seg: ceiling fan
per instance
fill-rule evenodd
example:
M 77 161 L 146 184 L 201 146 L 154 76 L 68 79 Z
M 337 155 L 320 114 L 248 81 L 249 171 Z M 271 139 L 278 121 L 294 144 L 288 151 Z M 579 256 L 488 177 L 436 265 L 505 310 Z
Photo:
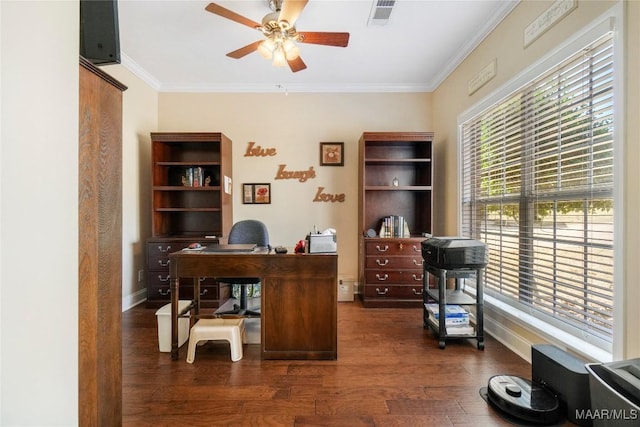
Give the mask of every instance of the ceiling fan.
M 257 50 L 265 58 L 273 61 L 273 66 L 282 66 L 288 64 L 293 73 L 308 68 L 300 57 L 297 42 L 302 43 L 344 47 L 348 45 L 349 33 L 343 32 L 304 32 L 296 30 L 295 23 L 309 0 L 267 0 L 272 12 L 264 16 L 261 24 L 214 3 L 210 3 L 205 9 L 212 13 L 260 31 L 265 36 L 265 40 L 259 40 L 227 54 L 231 58 L 239 59 Z

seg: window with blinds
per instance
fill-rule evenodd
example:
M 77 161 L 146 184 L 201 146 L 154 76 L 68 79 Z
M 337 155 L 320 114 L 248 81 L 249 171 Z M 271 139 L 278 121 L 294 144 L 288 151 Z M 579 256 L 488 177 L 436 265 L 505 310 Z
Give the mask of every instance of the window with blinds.
M 485 242 L 489 248 L 490 261 L 485 273 L 486 293 L 605 349 L 611 349 L 613 309 L 613 184 L 614 76 L 612 35 L 606 35 L 461 125 L 462 160 L 461 165 L 462 233 Z

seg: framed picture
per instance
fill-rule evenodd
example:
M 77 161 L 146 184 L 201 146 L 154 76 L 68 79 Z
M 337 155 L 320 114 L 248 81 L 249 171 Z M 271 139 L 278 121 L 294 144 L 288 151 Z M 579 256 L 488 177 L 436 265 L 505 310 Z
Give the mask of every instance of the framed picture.
M 344 166 L 344 142 L 320 142 L 320 166 Z
M 271 198 L 270 183 L 251 183 L 249 184 L 243 184 L 243 204 L 271 204 Z

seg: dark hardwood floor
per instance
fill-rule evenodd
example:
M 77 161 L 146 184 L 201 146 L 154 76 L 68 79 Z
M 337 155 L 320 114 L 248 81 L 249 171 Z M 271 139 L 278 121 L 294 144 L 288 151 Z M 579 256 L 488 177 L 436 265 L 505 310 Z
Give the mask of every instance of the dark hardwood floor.
M 365 309 L 357 302 L 340 302 L 338 308 L 338 359 L 334 361 L 261 361 L 257 344 L 244 345 L 244 359 L 231 363 L 228 344 L 215 342 L 198 348 L 194 364 L 185 362 L 187 344 L 181 347 L 179 360 L 171 361 L 169 353 L 158 352 L 157 324 L 155 310 L 139 306 L 123 313 L 123 426 L 348 426 L 511 426 L 489 407 L 479 392 L 494 374 L 508 374 L 531 378 L 531 368 L 527 362 L 490 337 L 485 337 L 485 351 L 476 350 L 475 340 L 448 341 L 443 351 L 431 332 L 423 329 L 421 309 Z

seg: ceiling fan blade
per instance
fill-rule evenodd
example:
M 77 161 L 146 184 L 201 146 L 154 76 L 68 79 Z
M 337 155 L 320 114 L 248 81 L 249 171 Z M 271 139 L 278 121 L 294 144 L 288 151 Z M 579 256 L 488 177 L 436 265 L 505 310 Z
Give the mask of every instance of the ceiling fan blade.
M 301 43 L 314 44 L 342 47 L 347 47 L 349 40 L 349 33 L 343 32 L 298 32 L 298 35 L 301 36 L 301 40 L 299 40 Z
M 292 27 L 298 18 L 300 14 L 305 7 L 309 0 L 283 0 L 281 7 L 280 13 L 278 19 L 287 21 Z
M 236 59 L 239 59 L 257 50 L 259 45 L 262 43 L 262 40 L 259 40 L 234 51 L 227 53 L 226 56 Z
M 298 56 L 297 58 L 292 60 L 288 60 L 288 63 L 290 68 L 292 72 L 297 72 L 306 69 L 307 67 L 303 60 Z
M 252 20 L 214 3 L 210 3 L 205 9 L 212 13 L 228 19 L 255 29 L 260 27 L 262 25 Z

